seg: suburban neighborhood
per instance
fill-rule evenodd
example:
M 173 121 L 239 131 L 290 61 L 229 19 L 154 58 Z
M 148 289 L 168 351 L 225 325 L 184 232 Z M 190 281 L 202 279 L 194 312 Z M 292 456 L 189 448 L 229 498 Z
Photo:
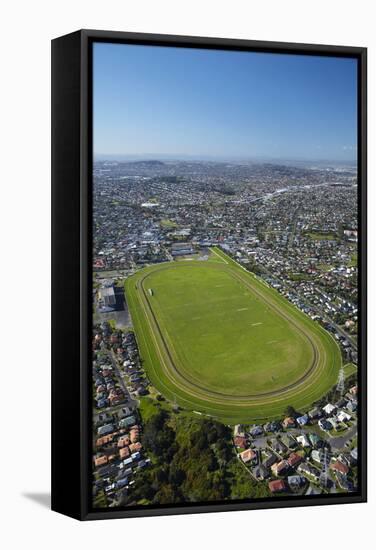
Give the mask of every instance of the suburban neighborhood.
M 260 424 L 252 423 L 232 426 L 232 452 L 237 464 L 252 485 L 250 498 L 260 490 L 260 495 L 317 495 L 356 491 L 357 487 L 358 311 L 357 223 L 355 207 L 358 176 L 352 166 L 316 166 L 261 164 L 225 164 L 212 162 L 149 161 L 96 161 L 94 169 L 94 214 L 93 295 L 94 311 L 93 344 L 93 491 L 95 506 L 117 506 L 134 501 L 131 495 L 146 468 L 154 468 L 153 457 L 143 445 L 145 403 L 168 407 L 173 417 L 179 408 L 175 403 L 157 401 L 162 398 L 149 381 L 143 367 L 124 290 L 125 281 L 145 266 L 170 262 L 207 261 L 215 245 L 258 277 L 331 334 L 340 348 L 343 364 L 336 384 L 330 393 L 306 410 L 290 410 L 282 417 Z

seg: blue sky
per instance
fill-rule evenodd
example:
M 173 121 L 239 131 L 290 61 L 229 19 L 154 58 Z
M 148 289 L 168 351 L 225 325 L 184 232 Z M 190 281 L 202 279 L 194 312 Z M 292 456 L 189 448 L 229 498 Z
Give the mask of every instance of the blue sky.
M 151 156 L 241 158 L 352 160 L 356 160 L 357 122 L 356 59 L 191 49 L 96 43 L 94 47 L 94 154 Z

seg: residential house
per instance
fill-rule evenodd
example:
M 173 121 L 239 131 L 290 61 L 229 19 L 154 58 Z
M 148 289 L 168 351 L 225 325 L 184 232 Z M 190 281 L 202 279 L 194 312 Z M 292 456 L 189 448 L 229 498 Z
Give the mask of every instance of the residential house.
M 128 458 L 130 455 L 130 450 L 128 446 L 127 446 L 120 448 L 119 453 L 120 459 L 123 459 L 121 460 Z
M 314 433 L 307 434 L 312 446 L 315 448 L 320 448 L 322 447 L 324 443 L 322 439 L 316 434 Z
M 269 476 L 270 478 L 268 470 L 265 466 L 264 464 L 259 464 L 254 468 L 252 472 L 255 478 L 260 481 L 267 479 Z
M 303 459 L 299 454 L 292 452 L 289 456 L 287 460 L 288 463 L 290 467 L 295 467 L 299 465 L 302 461 Z
M 125 466 L 129 466 L 131 465 L 133 461 L 132 457 L 131 457 L 124 459 L 120 466 L 122 468 L 127 467 Z
M 270 481 L 268 485 L 270 492 L 274 494 L 275 493 L 287 492 L 288 490 L 288 486 L 284 480 L 272 480 L 274 481 Z
M 244 436 L 244 429 L 243 425 L 239 424 L 236 424 L 234 428 L 234 437 L 239 436 Z
M 141 450 L 142 448 L 142 444 L 140 442 L 136 442 L 129 445 L 130 452 L 133 453 L 134 453 Z
M 135 443 L 139 441 L 139 429 L 132 428 L 130 431 L 129 435 L 131 443 Z
M 309 418 L 307 414 L 304 414 L 304 415 L 297 418 L 296 420 L 299 426 L 303 426 L 307 424 L 309 422 Z
M 98 435 L 101 436 L 106 435 L 113 432 L 115 429 L 113 424 L 106 424 L 106 425 L 99 427 L 97 430 Z
M 109 444 L 109 443 L 113 441 L 114 437 L 114 434 L 109 434 L 111 435 L 103 436 L 101 437 L 96 440 L 96 447 L 99 448 Z
M 117 442 L 118 449 L 119 448 L 123 448 L 121 447 L 128 446 L 130 443 L 130 439 L 128 435 L 122 435 L 124 436 L 120 436 Z
M 311 445 L 307 435 L 306 434 L 302 434 L 296 437 L 296 438 L 299 444 L 303 447 L 310 447 Z
M 341 462 L 338 460 L 337 460 L 329 465 L 330 469 L 334 471 L 343 475 L 347 475 L 349 471 L 349 467 L 345 464 Z
M 346 399 L 342 398 L 341 398 L 335 403 L 335 407 L 338 409 L 342 409 L 341 408 L 345 407 L 346 403 Z
M 324 412 L 326 416 L 330 416 L 336 409 L 334 405 L 330 403 L 327 403 L 322 409 Z
M 311 420 L 315 421 L 320 419 L 322 415 L 322 411 L 317 407 L 315 407 L 315 408 L 310 411 L 309 411 L 308 415 Z
M 298 445 L 298 444 L 295 438 L 290 434 L 284 434 L 281 439 L 284 444 L 290 449 L 295 449 Z
M 258 457 L 257 452 L 252 449 L 248 449 L 244 451 L 239 455 L 241 459 L 244 463 L 255 462 L 256 462 Z
M 271 441 L 270 446 L 273 450 L 275 452 L 279 454 L 285 454 L 288 450 L 288 449 L 284 443 L 280 440 L 279 439 L 275 439 Z
M 352 400 L 348 402 L 346 406 L 347 410 L 352 413 L 356 412 L 357 408 L 357 402 L 356 400 Z
M 119 425 L 119 427 L 124 428 L 130 427 L 136 424 L 136 420 L 134 416 L 132 415 L 131 415 L 120 420 Z
M 351 419 L 351 415 L 343 410 L 340 410 L 337 414 L 337 416 L 336 417 L 339 422 L 349 422 Z
M 119 489 L 124 487 L 128 485 L 129 481 L 128 477 L 124 477 L 120 479 L 116 482 L 116 488 Z
M 235 446 L 240 448 L 245 449 L 248 447 L 248 442 L 246 437 L 244 436 L 235 436 L 234 439 L 234 444 Z
M 263 428 L 266 433 L 271 432 L 273 433 L 278 431 L 282 428 L 281 427 L 280 423 L 276 421 L 271 421 L 273 422 L 269 422 L 264 425 Z
M 311 455 L 311 459 L 319 464 L 325 464 L 325 459 L 328 465 L 329 464 L 330 458 L 328 454 L 325 454 L 325 451 L 321 449 L 317 450 L 312 450 Z M 326 456 L 326 460 L 325 458 Z
M 119 419 L 120 420 L 126 417 L 128 417 L 132 415 L 132 411 L 130 407 L 126 406 L 128 407 L 123 407 L 117 414 L 117 415 Z
M 98 467 L 106 465 L 108 462 L 108 457 L 105 455 L 104 455 L 94 458 L 94 461 L 95 467 Z
M 306 477 L 297 475 L 287 476 L 287 481 L 289 486 L 291 490 L 296 491 L 298 490 L 305 485 L 306 481 Z
M 272 453 L 268 453 L 263 463 L 263 464 L 267 469 L 271 468 L 271 467 L 274 463 L 278 461 L 278 457 L 274 454 Z
M 325 419 L 320 419 L 318 423 L 319 427 L 324 431 L 329 431 L 333 428 L 331 423 L 330 423 Z
M 286 460 L 282 460 L 282 461 L 274 463 L 271 468 L 272 473 L 276 476 L 279 476 L 284 474 L 285 473 L 286 473 L 289 468 L 289 464 Z
M 257 437 L 263 434 L 264 432 L 263 427 L 259 425 L 255 426 L 250 430 L 250 435 L 253 437 Z
M 294 418 L 292 417 L 287 417 L 282 421 L 282 425 L 285 429 L 290 428 L 292 428 L 296 426 L 296 423 Z

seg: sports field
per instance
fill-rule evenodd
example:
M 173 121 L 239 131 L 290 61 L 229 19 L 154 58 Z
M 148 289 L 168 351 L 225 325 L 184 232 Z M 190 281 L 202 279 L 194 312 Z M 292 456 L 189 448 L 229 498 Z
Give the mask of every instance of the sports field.
M 207 261 L 196 260 L 158 264 L 141 270 L 126 281 L 126 294 L 144 366 L 152 383 L 166 398 L 197 413 L 208 414 L 228 423 L 250 422 L 282 416 L 288 404 L 300 410 L 308 407 L 335 384 L 341 363 L 340 351 L 333 338 L 324 330 L 254 275 L 247 272 L 219 249 L 213 249 L 211 259 Z

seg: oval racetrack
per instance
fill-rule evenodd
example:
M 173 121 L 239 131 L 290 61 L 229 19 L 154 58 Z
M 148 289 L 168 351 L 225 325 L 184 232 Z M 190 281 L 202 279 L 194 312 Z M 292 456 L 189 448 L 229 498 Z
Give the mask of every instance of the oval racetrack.
M 159 264 L 141 270 L 126 281 L 126 295 L 143 361 L 152 384 L 168 399 L 187 409 L 210 415 L 229 423 L 257 421 L 281 416 L 289 404 L 299 410 L 310 405 L 330 389 L 336 381 L 341 363 L 340 351 L 334 339 L 323 329 L 263 282 L 245 270 L 221 251 L 214 250 L 213 261 L 184 261 Z

